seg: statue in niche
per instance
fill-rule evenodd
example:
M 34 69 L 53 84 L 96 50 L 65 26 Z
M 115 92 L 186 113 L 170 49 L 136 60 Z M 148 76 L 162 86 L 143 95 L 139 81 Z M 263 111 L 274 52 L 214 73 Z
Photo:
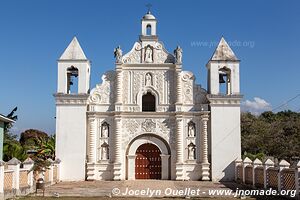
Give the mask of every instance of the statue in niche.
M 102 125 L 102 127 L 101 134 L 102 132 L 101 136 L 104 138 L 110 137 L 109 136 L 109 126 L 105 121 Z
M 101 160 L 108 160 L 109 158 L 109 146 L 105 141 L 101 146 Z
M 176 62 L 178 63 L 182 63 L 182 53 L 183 51 L 180 46 L 176 46 L 178 47 L 174 50 L 174 53 L 176 58 Z
M 148 63 L 152 63 L 153 61 L 153 51 L 151 47 L 149 46 L 147 46 L 145 52 L 145 62 Z
M 114 49 L 114 56 L 116 59 L 116 63 L 121 63 L 122 61 L 122 51 L 119 45 L 118 47 Z
M 195 160 L 195 156 L 196 154 L 195 153 L 196 149 L 194 144 L 191 142 L 188 146 L 188 159 L 191 160 Z
M 151 86 L 152 84 L 152 75 L 149 73 L 147 73 L 145 77 L 145 85 L 147 86 Z
M 195 137 L 195 124 L 192 122 L 191 121 L 188 125 L 188 137 Z

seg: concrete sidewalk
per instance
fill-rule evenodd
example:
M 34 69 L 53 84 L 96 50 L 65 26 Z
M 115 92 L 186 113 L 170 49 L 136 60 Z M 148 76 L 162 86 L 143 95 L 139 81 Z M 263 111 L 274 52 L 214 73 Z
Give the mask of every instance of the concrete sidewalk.
M 74 197 L 96 197 L 105 196 L 112 197 L 110 196 L 127 197 L 185 197 L 189 196 L 204 197 L 212 197 L 209 194 L 209 190 L 234 190 L 240 186 L 235 183 L 216 183 L 212 182 L 192 181 L 173 181 L 151 180 L 137 180 L 133 181 L 93 181 L 71 182 L 61 182 L 46 188 L 45 196 L 53 196 L 58 195 L 61 197 L 71 196 Z M 228 196 L 226 195 L 217 195 L 220 196 Z

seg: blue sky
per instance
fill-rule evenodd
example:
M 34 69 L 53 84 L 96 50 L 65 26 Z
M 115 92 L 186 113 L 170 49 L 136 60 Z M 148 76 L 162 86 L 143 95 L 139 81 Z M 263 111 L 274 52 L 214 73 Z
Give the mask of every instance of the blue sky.
M 141 29 L 140 20 L 147 10 L 145 6 L 148 2 L 153 5 L 152 12 L 158 20 L 158 35 L 170 53 L 179 44 L 183 49 L 183 55 L 184 69 L 191 71 L 196 75 L 196 81 L 206 87 L 206 70 L 205 65 L 215 49 L 215 45 L 223 35 L 241 61 L 241 91 L 244 95 L 244 105 L 250 109 L 272 109 L 300 93 L 300 68 L 299 64 L 300 52 L 300 2 L 295 0 L 285 1 L 263 1 L 259 0 L 249 1 L 223 1 L 219 0 L 193 1 L 156 1 L 152 0 L 104 1 L 90 0 L 86 1 L 64 0 L 30 0 L 24 1 L 10 0 L 0 2 L 0 84 L 2 93 L 0 97 L 0 113 L 6 114 L 17 105 L 19 119 L 14 128 L 15 133 L 31 128 L 35 128 L 51 133 L 55 133 L 55 103 L 52 94 L 56 92 L 57 68 L 57 60 L 72 39 L 76 35 L 86 55 L 92 62 L 91 88 L 100 82 L 102 73 L 108 70 L 114 69 L 113 49 L 120 44 L 124 52 L 128 52 L 137 39 Z M 279 109 L 291 109 L 296 111 L 300 109 L 300 97 Z

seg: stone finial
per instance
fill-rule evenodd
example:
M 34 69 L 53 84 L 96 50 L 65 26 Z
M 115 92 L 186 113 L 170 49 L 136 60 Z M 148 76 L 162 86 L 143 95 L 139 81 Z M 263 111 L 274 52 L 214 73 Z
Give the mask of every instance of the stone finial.
M 290 163 L 283 159 L 283 161 L 282 159 L 279 163 L 279 166 L 284 167 L 289 167 L 290 165 Z
M 34 164 L 34 161 L 29 157 L 22 163 L 25 164 Z
M 9 165 L 16 165 L 21 164 L 21 161 L 20 161 L 16 158 L 15 157 L 13 158 L 6 163 Z
M 2 160 L 0 160 L 0 166 L 6 165 L 4 164 L 6 163 Z
M 264 163 L 264 165 L 274 165 L 274 163 L 271 159 L 267 159 Z
M 56 158 L 54 162 L 56 164 L 58 164 L 62 161 L 58 158 Z
M 251 164 L 252 162 L 252 160 L 250 158 L 246 157 L 243 161 L 243 163 Z
M 253 161 L 254 166 L 255 165 L 262 165 L 262 161 L 257 158 Z

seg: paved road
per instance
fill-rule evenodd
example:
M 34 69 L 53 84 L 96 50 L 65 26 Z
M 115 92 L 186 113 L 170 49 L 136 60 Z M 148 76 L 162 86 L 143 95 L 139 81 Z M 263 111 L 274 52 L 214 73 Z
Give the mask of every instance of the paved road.
M 45 196 L 53 196 L 58 194 L 59 196 L 88 197 L 96 197 L 105 196 L 109 197 L 113 196 L 124 197 L 151 197 L 149 196 L 158 197 L 184 197 L 188 196 L 209 197 L 209 190 L 230 190 L 240 187 L 234 183 L 227 183 L 223 184 L 219 183 L 196 181 L 172 181 L 150 180 L 136 180 L 134 181 L 95 181 L 73 182 L 61 182 L 57 184 L 51 186 L 46 189 Z

